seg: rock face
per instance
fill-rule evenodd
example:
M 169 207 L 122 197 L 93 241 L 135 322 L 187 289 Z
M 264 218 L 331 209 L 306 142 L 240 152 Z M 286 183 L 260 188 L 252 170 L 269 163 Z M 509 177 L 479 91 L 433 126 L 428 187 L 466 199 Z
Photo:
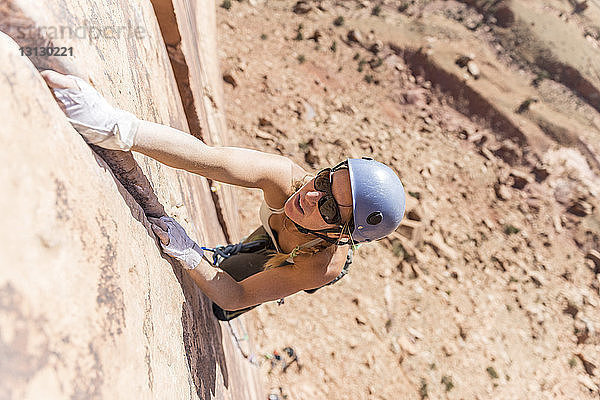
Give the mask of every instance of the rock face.
M 151 0 L 153 5 L 164 41 L 167 48 L 191 133 L 211 145 L 226 145 L 232 142 L 228 134 L 224 112 L 223 100 L 222 77 L 217 63 L 215 2 L 211 0 Z M 231 188 L 226 185 L 213 185 L 213 195 L 217 207 L 218 215 L 229 242 L 239 240 L 238 212 Z
M 212 246 L 225 241 L 208 184 L 203 178 L 171 169 L 137 153 L 131 163 L 150 181 L 144 196 L 132 196 L 109 167 L 121 152 L 94 152 L 69 125 L 36 69 L 50 68 L 87 78 L 110 102 L 143 118 L 189 131 L 176 82 L 152 6 L 147 1 L 106 5 L 99 1 L 73 0 L 39 4 L 11 0 L 0 5 L 0 29 L 14 38 L 0 34 L 0 56 L 5 62 L 0 78 L 2 125 L 0 132 L 0 158 L 4 166 L 0 175 L 1 201 L 7 223 L 0 231 L 0 387 L 0 399 L 49 398 L 180 398 L 263 399 L 257 369 L 242 357 L 228 331 L 213 318 L 209 302 L 177 264 L 162 256 L 142 209 L 136 200 L 157 198 L 168 214 L 178 219 L 196 241 Z M 110 35 L 88 36 L 52 36 L 52 30 L 37 27 L 90 26 L 139 28 L 140 38 Z M 73 47 L 73 57 L 23 57 L 19 46 L 42 46 L 50 42 L 55 46 Z M 202 54 L 205 59 L 216 59 L 216 55 Z

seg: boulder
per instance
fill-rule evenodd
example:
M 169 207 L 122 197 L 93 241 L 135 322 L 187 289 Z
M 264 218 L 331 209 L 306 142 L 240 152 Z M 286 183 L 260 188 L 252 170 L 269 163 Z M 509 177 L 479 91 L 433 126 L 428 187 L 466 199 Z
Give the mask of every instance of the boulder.
M 356 29 L 351 29 L 353 30 L 348 31 L 347 36 L 348 41 L 360 44 L 362 44 L 364 41 L 363 37 L 360 31 Z
M 312 7 L 308 2 L 304 0 L 300 0 L 295 4 L 293 8 L 293 12 L 297 14 L 305 14 L 311 11 Z
M 594 249 L 592 249 L 587 252 L 585 258 L 590 260 L 593 262 L 594 268 L 595 269 L 593 269 L 595 273 L 600 273 L 600 252 Z
M 403 219 L 400 225 L 396 230 L 398 232 L 402 235 L 410 240 L 415 246 L 419 247 L 423 241 L 424 226 L 421 222 L 408 219 Z
M 445 257 L 449 260 L 457 260 L 459 257 L 459 253 L 454 249 L 445 243 L 443 236 L 438 232 L 434 232 L 433 234 L 425 239 L 426 242 L 432 245 L 441 257 Z

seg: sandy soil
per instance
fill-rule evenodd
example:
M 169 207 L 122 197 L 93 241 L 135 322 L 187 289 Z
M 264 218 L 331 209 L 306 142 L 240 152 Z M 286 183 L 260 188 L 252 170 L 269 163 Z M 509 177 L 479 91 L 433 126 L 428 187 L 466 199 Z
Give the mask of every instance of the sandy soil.
M 304 2 L 294 12 L 296 1 L 264 2 L 231 2 L 231 8 L 218 8 L 220 61 L 224 77 L 228 125 L 238 145 L 286 155 L 310 170 L 328 166 L 348 156 L 369 155 L 396 168 L 411 196 L 406 221 L 392 238 L 361 247 L 347 277 L 311 295 L 302 293 L 287 298 L 284 305 L 266 304 L 244 315 L 266 382 L 279 399 L 407 399 L 598 398 L 600 351 L 599 241 L 598 180 L 592 161 L 596 152 L 585 153 L 585 146 L 549 136 L 541 147 L 529 142 L 541 133 L 556 132 L 556 124 L 544 130 L 544 115 L 559 114 L 561 101 L 568 113 L 561 121 L 575 120 L 587 129 L 583 140 L 592 147 L 599 137 L 598 112 L 565 84 L 545 77 L 535 90 L 528 86 L 537 73 L 526 65 L 512 49 L 498 48 L 493 21 L 464 3 L 448 1 L 410 2 Z M 461 97 L 421 75 L 404 56 L 410 43 L 435 43 L 443 48 L 445 39 L 456 48 L 456 57 L 485 50 L 494 56 L 477 67 L 484 72 L 490 62 L 500 72 L 482 77 L 492 84 L 473 86 L 496 112 L 504 113 L 524 135 L 524 142 L 506 140 L 507 134 L 461 104 Z M 521 91 L 543 91 L 527 110 L 512 111 L 514 100 L 503 79 L 511 74 L 522 76 Z M 259 191 L 239 190 L 241 219 L 249 234 L 258 224 Z M 472 65 L 447 69 L 469 86 L 477 73 Z M 457 21 L 471 30 L 470 37 L 453 38 Z M 284 369 L 287 347 L 292 348 L 298 360 Z M 356 43 L 349 39 L 350 30 L 361 29 Z

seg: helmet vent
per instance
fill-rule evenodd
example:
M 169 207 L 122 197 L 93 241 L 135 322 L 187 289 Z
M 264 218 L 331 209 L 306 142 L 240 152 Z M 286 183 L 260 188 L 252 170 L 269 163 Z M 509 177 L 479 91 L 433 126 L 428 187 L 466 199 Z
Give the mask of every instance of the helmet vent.
M 375 225 L 379 224 L 382 221 L 383 217 L 382 213 L 380 211 L 377 211 L 372 213 L 367 217 L 366 222 L 371 225 Z

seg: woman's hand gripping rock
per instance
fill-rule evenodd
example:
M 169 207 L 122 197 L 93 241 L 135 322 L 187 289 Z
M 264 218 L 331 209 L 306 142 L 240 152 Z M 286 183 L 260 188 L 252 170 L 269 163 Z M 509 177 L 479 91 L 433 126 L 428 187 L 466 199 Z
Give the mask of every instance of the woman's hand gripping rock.
M 203 257 L 203 249 L 189 237 L 182 226 L 170 217 L 164 216 L 159 218 L 148 218 L 152 224 L 152 229 L 159 239 L 164 252 L 182 262 L 186 269 L 195 269 L 201 261 Z
M 80 78 L 72 75 L 64 75 L 51 70 L 46 70 L 41 73 L 47 84 L 51 89 L 60 106 L 73 126 L 83 137 L 89 143 L 108 149 L 114 150 L 129 151 L 133 145 L 136 132 L 140 121 L 131 113 L 112 107 L 99 93 L 86 82 Z

